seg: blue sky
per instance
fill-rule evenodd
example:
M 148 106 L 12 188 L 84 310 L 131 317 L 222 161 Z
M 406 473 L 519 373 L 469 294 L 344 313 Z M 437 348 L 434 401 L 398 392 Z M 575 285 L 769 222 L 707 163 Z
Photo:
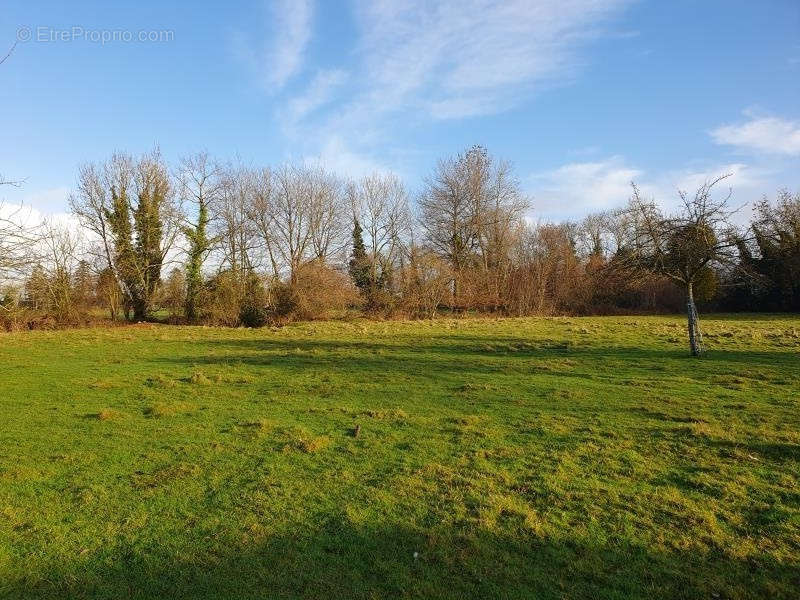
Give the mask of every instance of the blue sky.
M 221 158 L 239 157 L 255 164 L 274 164 L 289 160 L 319 160 L 342 175 L 358 176 L 374 170 L 394 170 L 413 192 L 439 159 L 478 142 L 513 164 L 524 189 L 532 198 L 532 217 L 545 220 L 569 218 L 625 203 L 631 178 L 665 203 L 674 200 L 676 188 L 691 188 L 705 178 L 731 171 L 735 202 L 748 203 L 781 187 L 800 190 L 800 3 L 796 0 L 643 0 L 375 1 L 328 2 L 319 0 L 170 3 L 142 0 L 135 3 L 83 2 L 3 2 L 0 17 L 0 57 L 19 35 L 31 34 L 0 67 L 0 111 L 4 143 L 0 145 L 0 175 L 26 180 L 20 188 L 0 187 L 0 201 L 28 204 L 44 212 L 63 212 L 80 163 L 104 159 L 117 149 L 139 154 L 157 143 L 169 161 L 202 148 Z M 111 31 L 126 31 L 134 40 L 95 41 Z M 168 32 L 162 41 L 136 41 L 139 32 Z

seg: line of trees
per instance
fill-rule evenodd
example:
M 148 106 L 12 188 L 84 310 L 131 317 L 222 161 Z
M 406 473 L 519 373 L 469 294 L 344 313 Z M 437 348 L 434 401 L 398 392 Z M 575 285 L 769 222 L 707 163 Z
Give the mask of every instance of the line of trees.
M 678 210 L 669 214 L 633 186 L 628 204 L 617 210 L 589 215 L 579 222 L 533 223 L 528 216 L 530 205 L 510 165 L 477 146 L 438 162 L 412 202 L 402 181 L 391 173 L 378 173 L 353 181 L 343 179 L 317 165 L 295 164 L 261 168 L 218 162 L 203 152 L 186 158 L 171 169 L 157 150 L 138 157 L 116 152 L 106 163 L 83 165 L 69 203 L 81 231 L 49 223 L 27 228 L 12 214 L 0 212 L 0 278 L 7 283 L 1 300 L 6 328 L 75 322 L 104 310 L 114 319 L 142 320 L 161 316 L 183 322 L 256 326 L 272 321 L 333 317 L 356 311 L 379 316 L 431 317 L 441 312 L 491 312 L 510 315 L 619 313 L 687 310 L 692 352 L 700 352 L 695 339 L 697 304 L 716 309 L 798 311 L 800 302 L 800 196 L 781 191 L 776 202 L 759 201 L 749 228 L 733 227 L 724 177 L 704 183 L 694 194 L 680 193 Z

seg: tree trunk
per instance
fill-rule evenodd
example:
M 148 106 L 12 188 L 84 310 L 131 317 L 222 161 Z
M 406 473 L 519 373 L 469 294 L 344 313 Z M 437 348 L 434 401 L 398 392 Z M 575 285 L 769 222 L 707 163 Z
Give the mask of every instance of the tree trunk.
M 696 309 L 693 297 L 693 285 L 690 281 L 687 285 L 687 307 L 688 329 L 690 348 L 692 356 L 700 356 L 700 349 L 698 343 Z

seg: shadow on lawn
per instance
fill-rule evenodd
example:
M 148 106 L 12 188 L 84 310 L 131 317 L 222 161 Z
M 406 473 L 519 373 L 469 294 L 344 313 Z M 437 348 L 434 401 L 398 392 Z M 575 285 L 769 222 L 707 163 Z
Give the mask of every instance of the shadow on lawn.
M 725 440 L 707 440 L 705 444 L 719 449 L 736 451 L 740 451 L 752 456 L 751 460 L 757 460 L 761 458 L 777 462 L 800 462 L 800 445 L 791 443 L 778 443 L 750 442 L 742 443 Z
M 11 598 L 173 598 L 200 600 L 268 598 L 451 598 L 455 599 L 602 598 L 791 598 L 800 583 L 798 565 L 781 565 L 765 557 L 749 562 L 714 553 L 710 554 L 653 552 L 633 545 L 594 545 L 568 540 L 543 539 L 521 531 L 513 537 L 501 537 L 482 530 L 424 532 L 400 527 L 356 526 L 344 518 L 329 518 L 314 531 L 299 527 L 293 533 L 245 542 L 230 543 L 207 537 L 193 547 L 188 542 L 172 555 L 159 545 L 138 543 L 110 548 L 91 557 L 62 562 L 47 572 L 30 573 L 28 581 L 0 582 L 0 596 Z
M 426 339 L 424 344 L 417 338 L 399 336 L 388 342 L 351 340 L 341 341 L 321 338 L 265 338 L 244 340 L 200 341 L 187 343 L 185 354 L 165 356 L 155 360 L 191 365 L 240 364 L 259 366 L 279 366 L 283 369 L 302 371 L 315 368 L 348 372 L 352 374 L 397 371 L 423 376 L 491 374 L 511 369 L 540 374 L 550 371 L 553 375 L 605 379 L 628 378 L 640 369 L 646 378 L 659 378 L 658 368 L 667 374 L 695 378 L 701 382 L 721 373 L 736 374 L 744 368 L 766 368 L 788 374 L 797 369 L 797 355 L 790 351 L 751 351 L 713 350 L 699 359 L 691 357 L 685 349 L 646 348 L 629 346 L 607 347 L 572 345 L 564 340 L 463 336 L 439 336 Z M 537 370 L 537 363 L 566 359 L 572 360 L 571 368 Z M 671 366 L 671 372 L 663 368 L 668 362 Z

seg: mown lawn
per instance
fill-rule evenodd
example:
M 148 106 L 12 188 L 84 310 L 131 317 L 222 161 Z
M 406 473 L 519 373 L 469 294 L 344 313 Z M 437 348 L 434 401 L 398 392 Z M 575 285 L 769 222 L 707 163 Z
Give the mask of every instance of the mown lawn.
M 798 598 L 800 589 L 800 317 L 706 317 L 702 322 L 709 353 L 700 360 L 688 358 L 682 317 L 632 317 L 321 323 L 257 330 L 148 326 L 0 335 L 0 598 L 55 598 Z

